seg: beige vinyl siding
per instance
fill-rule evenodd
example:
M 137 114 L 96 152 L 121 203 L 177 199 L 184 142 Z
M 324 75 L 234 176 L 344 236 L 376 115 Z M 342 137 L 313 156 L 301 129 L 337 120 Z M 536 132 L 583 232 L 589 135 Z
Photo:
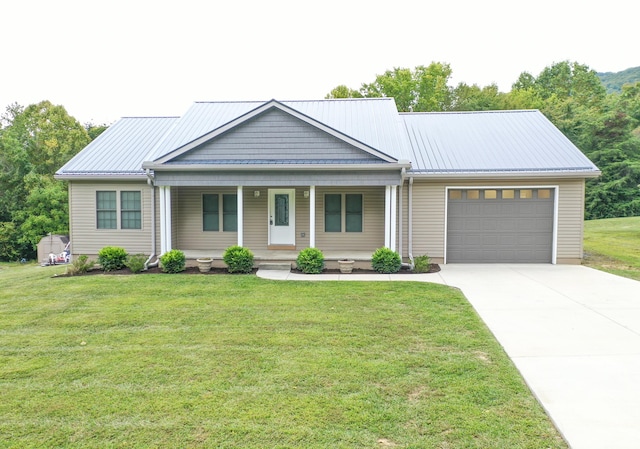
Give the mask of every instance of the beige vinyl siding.
M 237 243 L 237 232 L 224 232 L 221 225 L 220 231 L 203 231 L 202 194 L 237 194 L 237 188 L 206 188 L 172 187 L 172 193 L 172 247 L 181 250 L 201 250 L 224 249 Z M 222 213 L 222 207 L 219 212 Z
M 558 233 L 557 256 L 557 263 L 572 263 L 579 264 L 583 256 L 584 204 L 585 190 L 585 184 L 584 179 L 570 183 L 561 184 L 558 212 Z
M 316 247 L 324 251 L 338 251 L 343 250 L 372 251 L 384 245 L 384 217 L 385 187 L 316 187 Z M 342 194 L 351 193 L 363 195 L 363 232 L 345 232 L 344 227 L 342 232 L 324 232 L 324 196 L 328 193 L 338 193 Z
M 72 255 L 87 255 L 95 257 L 100 249 L 106 246 L 116 246 L 123 247 L 129 254 L 151 254 L 151 215 L 150 211 L 151 197 L 151 189 L 146 182 L 91 182 L 71 181 L 69 186 L 70 234 Z M 142 229 L 120 229 L 120 208 L 118 208 L 118 229 L 97 229 L 96 198 L 96 191 L 116 191 L 118 206 L 120 202 L 120 191 L 141 191 L 141 203 Z
M 264 187 L 243 187 L 244 207 L 244 217 L 243 246 L 247 247 L 253 250 L 266 250 L 268 238 L 268 188 Z M 255 191 L 259 191 L 259 196 L 255 197 Z
M 465 187 L 550 186 L 559 186 L 558 204 L 557 250 L 556 257 L 558 263 L 580 263 L 582 252 L 584 197 L 584 180 L 564 180 L 556 178 L 548 179 L 488 180 L 472 181 L 457 180 L 445 181 L 430 181 L 415 178 L 413 188 L 413 256 L 427 254 L 437 263 L 444 262 L 446 198 L 445 193 L 447 186 Z M 408 228 L 406 225 L 403 229 L 403 254 L 408 254 Z M 403 202 L 405 205 L 408 197 L 408 184 L 406 184 Z M 403 215 L 408 213 L 406 208 Z

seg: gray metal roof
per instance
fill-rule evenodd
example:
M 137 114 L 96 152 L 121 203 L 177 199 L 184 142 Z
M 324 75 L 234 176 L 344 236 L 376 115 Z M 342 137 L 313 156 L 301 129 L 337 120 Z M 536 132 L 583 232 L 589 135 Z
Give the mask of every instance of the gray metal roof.
M 406 153 L 408 149 L 408 141 L 405 134 L 401 131 L 401 125 L 394 100 L 390 98 L 379 98 L 377 99 L 347 99 L 333 100 L 287 101 L 278 102 L 304 115 L 381 152 L 394 157 L 400 153 Z M 186 145 L 204 135 L 211 132 L 269 102 L 246 101 L 248 102 L 196 102 L 176 124 L 171 133 L 156 146 L 144 160 L 151 161 L 156 160 L 169 153 Z
M 412 172 L 439 173 L 488 173 L 511 172 L 599 172 L 596 166 L 540 112 L 536 110 L 519 111 L 493 111 L 471 112 L 419 113 L 400 114 L 411 142 L 412 155 L 407 158 L 412 161 Z
M 173 124 L 177 121 L 177 117 L 144 117 L 134 118 L 128 117 L 121 119 L 111 126 L 62 167 L 58 170 L 57 175 L 62 177 L 72 175 L 110 174 L 129 175 L 142 174 L 143 172 L 141 164 L 145 156 L 169 130 Z
M 142 162 L 164 158 L 170 164 L 172 156 L 168 155 L 217 130 L 221 132 L 255 113 L 261 108 L 282 105 L 293 110 L 300 117 L 318 122 L 324 126 L 396 160 L 408 160 L 412 163 L 411 173 L 428 175 L 443 174 L 541 173 L 550 172 L 562 173 L 597 174 L 598 170 L 540 111 L 502 111 L 427 113 L 398 113 L 393 98 L 359 99 L 269 102 L 195 102 L 183 117 L 124 118 L 115 123 L 58 171 L 57 176 L 64 177 L 100 175 L 111 176 L 143 175 Z M 269 159 L 268 155 L 251 163 L 260 164 Z M 327 164 L 332 161 L 320 160 L 318 164 Z

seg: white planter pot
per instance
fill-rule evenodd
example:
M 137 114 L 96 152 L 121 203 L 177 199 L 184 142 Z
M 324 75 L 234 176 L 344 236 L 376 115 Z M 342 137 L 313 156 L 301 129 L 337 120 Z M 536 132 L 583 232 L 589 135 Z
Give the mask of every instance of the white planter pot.
M 352 273 L 354 262 L 353 260 L 339 260 L 338 262 L 341 273 L 347 274 Z
M 205 273 L 211 271 L 212 259 L 206 259 L 197 259 L 198 267 L 198 268 L 201 273 Z

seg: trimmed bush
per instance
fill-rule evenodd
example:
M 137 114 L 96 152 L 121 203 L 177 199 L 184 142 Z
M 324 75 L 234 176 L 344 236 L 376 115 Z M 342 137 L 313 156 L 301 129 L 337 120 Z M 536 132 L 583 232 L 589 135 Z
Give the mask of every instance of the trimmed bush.
M 227 248 L 223 255 L 223 262 L 227 265 L 229 273 L 250 273 L 253 268 L 254 256 L 250 249 L 235 245 Z
M 72 261 L 72 262 L 67 268 L 66 273 L 71 276 L 79 274 L 83 274 L 93 267 L 94 263 L 92 260 L 89 260 L 87 255 L 80 255 Z
M 125 266 L 127 259 L 128 255 L 124 248 L 112 246 L 108 246 L 102 248 L 98 253 L 98 262 L 102 267 L 103 271 L 112 271 L 121 269 Z
M 399 254 L 386 247 L 382 247 L 377 249 L 373 254 L 371 263 L 374 270 L 380 273 L 397 273 L 401 267 L 401 260 Z
M 140 273 L 144 268 L 145 263 L 148 258 L 143 254 L 136 254 L 134 255 L 130 255 L 127 260 L 126 265 L 131 271 L 133 273 Z
M 423 273 L 428 272 L 430 265 L 430 259 L 429 259 L 428 255 L 422 255 L 414 258 L 414 266 L 413 271 L 417 273 Z
M 167 252 L 163 254 L 160 258 L 160 262 L 162 271 L 166 273 L 177 273 L 185 270 L 186 263 L 186 259 L 185 255 L 182 251 L 174 249 Z
M 296 262 L 297 266 L 303 273 L 310 274 L 318 274 L 322 272 L 324 268 L 324 257 L 323 252 L 316 248 L 307 248 L 300 251 L 297 257 Z

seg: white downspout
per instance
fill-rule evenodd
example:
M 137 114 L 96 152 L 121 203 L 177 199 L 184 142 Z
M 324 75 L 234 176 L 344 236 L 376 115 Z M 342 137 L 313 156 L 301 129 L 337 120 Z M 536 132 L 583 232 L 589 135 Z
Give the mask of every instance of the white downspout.
M 157 249 L 156 238 L 157 240 L 156 231 L 156 188 L 153 182 L 153 179 L 148 168 L 146 172 L 148 178 L 147 182 L 151 189 L 151 204 L 150 211 L 151 233 L 151 252 L 149 258 L 145 262 L 144 266 L 144 270 L 148 270 L 149 267 L 154 267 L 158 265 L 159 259 L 152 263 L 152 261 L 156 256 Z
M 415 265 L 413 256 L 412 252 L 413 230 L 413 205 L 412 201 L 413 189 L 413 184 L 414 178 L 410 176 L 409 180 L 408 201 L 408 254 L 412 270 Z

